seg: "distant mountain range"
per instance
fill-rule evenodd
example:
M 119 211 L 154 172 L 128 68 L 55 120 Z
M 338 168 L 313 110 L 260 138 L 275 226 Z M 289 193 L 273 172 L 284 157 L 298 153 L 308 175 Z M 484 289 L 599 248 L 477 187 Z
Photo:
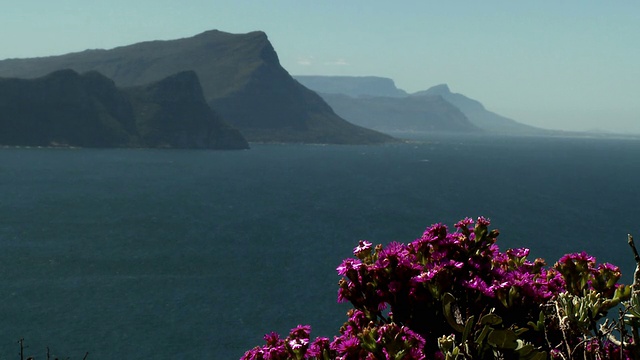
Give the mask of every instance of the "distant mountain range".
M 36 79 L 0 79 L 0 145 L 42 146 L 115 147 L 152 147 L 222 149 L 248 149 L 248 143 L 240 133 L 222 121 L 205 102 L 197 75 L 192 71 L 186 71 L 147 85 L 123 89 L 116 87 L 115 83 L 98 72 L 89 72 L 81 75 L 72 70 L 60 70 Z
M 458 93 L 452 93 L 447 84 L 441 84 L 413 94 L 410 96 L 417 97 L 422 97 L 439 96 L 459 109 L 464 113 L 471 122 L 480 128 L 491 132 L 508 133 L 537 134 L 543 134 L 551 131 L 523 124 L 487 110 L 479 101 L 470 98 Z
M 388 97 L 397 98 L 409 96 L 406 91 L 397 88 L 393 80 L 388 78 L 373 76 L 362 76 L 358 77 L 352 76 L 315 76 L 295 75 L 294 78 L 305 86 L 319 93 L 328 94 L 341 94 L 356 98 L 359 97 Z
M 336 114 L 322 98 L 296 81 L 281 67 L 277 55 L 264 32 L 253 32 L 246 34 L 231 34 L 213 30 L 188 38 L 166 41 L 151 41 L 105 50 L 90 50 L 58 56 L 26 59 L 9 59 L 0 61 L 0 77 L 27 78 L 37 78 L 61 69 L 72 69 L 79 73 L 96 71 L 111 79 L 120 87 L 141 86 L 184 71 L 193 71 L 200 81 L 205 99 L 209 106 L 227 122 L 237 129 L 250 141 L 323 143 L 367 144 L 395 141 L 390 136 L 349 123 Z
M 341 94 L 320 93 L 327 103 L 342 117 L 358 125 L 389 133 L 400 133 L 409 131 L 420 132 L 467 132 L 480 131 L 459 109 L 439 96 L 416 97 L 412 96 L 402 97 L 352 97 Z
M 319 93 L 336 112 L 337 114 L 358 125 L 386 132 L 409 131 L 429 132 L 438 131 L 460 131 L 464 132 L 475 131 L 508 134 L 546 134 L 550 131 L 529 126 L 486 110 L 482 104 L 461 94 L 452 93 L 447 85 L 443 84 L 432 87 L 427 90 L 411 94 L 397 88 L 391 79 L 378 77 L 322 76 L 294 76 L 300 83 Z

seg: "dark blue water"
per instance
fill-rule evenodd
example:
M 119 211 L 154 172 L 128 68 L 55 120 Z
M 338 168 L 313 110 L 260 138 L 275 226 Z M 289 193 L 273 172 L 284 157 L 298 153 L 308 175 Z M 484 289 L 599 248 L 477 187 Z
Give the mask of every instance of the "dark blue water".
M 80 359 L 89 350 L 89 359 L 144 358 L 175 359 L 236 359 L 249 348 L 262 343 L 263 334 L 272 330 L 284 332 L 300 323 L 312 324 L 314 335 L 334 335 L 344 320 L 345 307 L 335 303 L 338 278 L 334 269 L 362 238 L 379 243 L 414 240 L 432 222 L 452 223 L 466 216 L 488 216 L 500 231 L 500 248 L 526 246 L 552 263 L 564 253 L 585 250 L 604 260 L 620 265 L 628 276 L 635 265 L 625 242 L 628 232 L 640 234 L 640 142 L 594 139 L 443 137 L 420 143 L 377 146 L 253 145 L 252 150 L 228 152 L 172 150 L 0 149 L 0 359 L 17 359 L 19 338 L 26 338 L 27 352 L 43 359 L 48 345 L 54 355 Z

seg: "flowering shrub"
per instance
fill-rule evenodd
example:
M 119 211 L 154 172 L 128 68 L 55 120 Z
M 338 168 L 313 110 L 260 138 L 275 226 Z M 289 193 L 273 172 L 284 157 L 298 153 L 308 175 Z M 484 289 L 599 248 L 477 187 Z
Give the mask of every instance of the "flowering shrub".
M 338 302 L 350 302 L 353 307 L 348 313 L 348 319 L 333 340 L 318 338 L 311 342 L 309 326 L 298 326 L 283 340 L 275 332 L 265 336 L 266 344 L 247 351 L 241 359 L 397 359 L 584 359 L 634 359 L 635 343 L 622 324 L 618 326 L 619 338 L 612 336 L 614 326 L 607 322 L 598 329 L 597 322 L 611 309 L 631 296 L 631 286 L 618 284 L 621 274 L 619 268 L 610 264 L 597 264 L 593 257 L 583 253 L 565 255 L 549 268 L 543 259 L 528 260 L 529 249 L 519 248 L 501 252 L 495 242 L 500 232 L 489 229 L 489 221 L 481 216 L 476 222 L 468 218 L 457 223 L 452 233 L 445 225 L 436 224 L 426 229 L 421 237 L 407 244 L 392 242 L 385 247 L 362 240 L 354 250 L 354 257 L 346 259 L 336 268 L 340 276 Z M 640 297 L 634 297 L 636 302 L 625 307 L 631 309 L 627 323 L 637 322 L 640 317 Z M 639 317 L 632 317 L 634 308 Z

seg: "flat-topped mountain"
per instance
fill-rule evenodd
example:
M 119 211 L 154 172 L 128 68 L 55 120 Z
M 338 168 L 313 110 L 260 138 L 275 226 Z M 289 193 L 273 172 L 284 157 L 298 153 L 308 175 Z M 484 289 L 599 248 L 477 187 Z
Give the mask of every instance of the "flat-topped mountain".
M 320 93 L 329 94 L 343 94 L 348 96 L 357 98 L 362 97 L 406 97 L 408 94 L 403 90 L 397 88 L 393 80 L 388 78 L 372 76 L 324 76 L 302 75 L 294 75 L 295 79 L 308 88 Z
M 222 121 L 205 102 L 197 76 L 191 71 L 179 73 L 151 84 L 125 89 L 118 88 L 112 80 L 95 71 L 81 74 L 69 69 L 56 71 L 45 76 L 33 79 L 0 78 L 0 145 L 41 146 L 120 147 L 152 147 L 230 149 L 248 149 L 248 143 L 238 131 Z
M 0 76 L 31 78 L 41 76 L 58 69 L 69 68 L 80 72 L 97 71 L 114 80 L 118 86 L 134 86 L 146 84 L 185 70 L 194 71 L 200 80 L 206 102 L 229 123 L 238 129 L 251 141 L 317 142 L 322 143 L 378 143 L 394 140 L 389 136 L 351 124 L 338 116 L 319 96 L 296 81 L 281 66 L 277 55 L 264 32 L 253 32 L 245 34 L 231 34 L 213 30 L 188 38 L 165 41 L 151 41 L 105 50 L 90 50 L 58 56 L 26 59 L 11 59 L 0 61 Z
M 321 95 L 339 115 L 356 124 L 387 133 L 418 132 L 464 132 L 481 131 L 478 127 L 471 123 L 459 109 L 439 96 L 407 97 L 353 97 L 341 94 L 333 94 L 321 93 Z

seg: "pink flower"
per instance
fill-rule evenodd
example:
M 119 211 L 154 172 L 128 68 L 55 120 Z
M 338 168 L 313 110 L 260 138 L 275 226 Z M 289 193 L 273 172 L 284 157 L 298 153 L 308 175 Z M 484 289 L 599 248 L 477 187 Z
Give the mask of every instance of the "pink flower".
M 345 355 L 357 352 L 360 344 L 360 340 L 356 337 L 352 335 L 349 335 L 345 337 L 339 337 L 334 340 L 331 344 L 331 349 L 336 351 L 337 354 L 345 356 Z
M 474 223 L 473 219 L 469 217 L 464 218 L 466 219 L 461 220 L 457 223 L 455 224 L 455 228 L 461 229 L 464 228 L 468 228 L 470 225 Z
M 330 342 L 328 338 L 324 337 L 317 337 L 313 342 L 309 347 L 309 348 L 305 354 L 309 357 L 313 357 L 320 358 L 322 355 L 324 351 L 328 351 Z
M 272 332 L 268 334 L 265 334 L 264 337 L 265 342 L 266 340 L 267 345 L 271 346 L 276 345 L 281 341 L 278 334 L 276 332 Z
M 523 258 L 529 255 L 530 249 L 526 248 L 518 248 L 514 249 L 509 249 L 506 251 L 508 255 L 512 256 L 516 258 Z
M 311 326 L 309 325 L 299 325 L 292 329 L 291 330 L 289 336 L 292 338 L 304 338 L 308 339 L 310 335 L 311 330 Z
M 289 346 L 294 350 L 298 350 L 302 349 L 308 345 L 309 344 L 309 340 L 307 339 L 293 339 L 289 341 Z
M 595 264 L 596 259 L 592 256 L 588 255 L 585 251 L 580 252 L 582 253 L 577 253 L 567 254 L 560 258 L 558 262 L 558 263 L 563 264 L 571 262 L 575 263 L 580 262 L 586 263 L 589 264 Z
M 484 217 L 480 216 L 477 220 L 477 224 L 483 226 L 489 226 L 490 224 L 490 220 Z
M 359 268 L 362 264 L 360 260 L 351 258 L 348 258 L 343 261 L 341 265 L 336 268 L 337 271 L 339 275 L 343 276 L 347 276 L 348 272 L 351 270 L 358 270 Z
M 372 247 L 372 243 L 365 240 L 360 240 L 358 246 L 354 248 L 353 252 L 356 256 L 360 254 L 360 253 L 364 253 L 366 251 L 370 251 Z

